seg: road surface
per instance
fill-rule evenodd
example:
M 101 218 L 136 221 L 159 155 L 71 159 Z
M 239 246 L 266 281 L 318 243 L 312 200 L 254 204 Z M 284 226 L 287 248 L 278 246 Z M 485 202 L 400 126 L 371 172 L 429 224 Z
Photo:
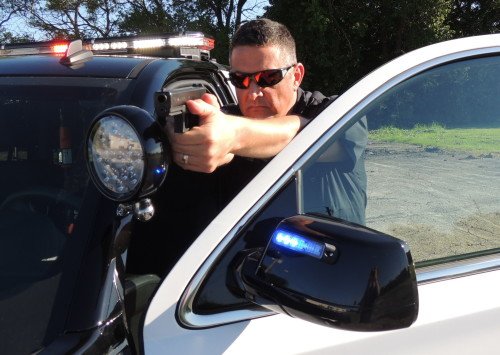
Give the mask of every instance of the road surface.
M 411 145 L 380 143 L 369 143 L 366 152 L 366 167 L 368 178 L 368 200 L 366 225 L 370 227 L 398 237 L 409 243 L 415 261 L 421 261 L 493 248 L 500 248 L 500 142 L 498 152 L 476 156 L 467 154 L 447 152 L 434 148 L 423 148 Z

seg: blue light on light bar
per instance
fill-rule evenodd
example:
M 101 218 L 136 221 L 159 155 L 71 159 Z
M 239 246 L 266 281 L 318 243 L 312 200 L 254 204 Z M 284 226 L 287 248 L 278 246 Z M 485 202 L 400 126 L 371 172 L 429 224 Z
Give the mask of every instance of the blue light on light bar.
M 272 242 L 274 244 L 293 251 L 311 256 L 320 259 L 322 258 L 325 247 L 323 243 L 317 242 L 296 234 L 283 230 L 277 229 L 272 238 Z

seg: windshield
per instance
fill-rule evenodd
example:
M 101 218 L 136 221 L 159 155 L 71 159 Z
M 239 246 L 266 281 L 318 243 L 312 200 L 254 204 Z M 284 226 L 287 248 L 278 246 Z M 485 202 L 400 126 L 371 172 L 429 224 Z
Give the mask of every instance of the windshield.
M 57 331 L 63 328 L 66 315 L 59 308 L 68 303 L 71 294 L 60 294 L 61 285 L 66 277 L 63 260 L 74 257 L 68 254 L 66 247 L 70 238 L 87 233 L 76 233 L 81 229 L 90 228 L 88 221 L 79 220 L 80 210 L 89 181 L 83 153 L 84 136 L 92 118 L 105 108 L 123 102 L 128 82 L 124 80 L 68 78 L 0 78 L 0 306 L 0 342 L 5 353 L 30 353 L 51 342 Z

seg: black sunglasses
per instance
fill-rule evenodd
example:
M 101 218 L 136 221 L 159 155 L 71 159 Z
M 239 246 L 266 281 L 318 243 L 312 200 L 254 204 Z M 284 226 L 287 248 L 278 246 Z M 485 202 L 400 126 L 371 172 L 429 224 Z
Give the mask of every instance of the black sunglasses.
M 236 87 L 240 89 L 247 89 L 249 86 L 252 78 L 261 88 L 270 87 L 275 85 L 279 83 L 290 69 L 296 65 L 293 65 L 285 68 L 271 69 L 265 70 L 253 73 L 249 73 L 229 72 L 229 78 L 232 84 Z

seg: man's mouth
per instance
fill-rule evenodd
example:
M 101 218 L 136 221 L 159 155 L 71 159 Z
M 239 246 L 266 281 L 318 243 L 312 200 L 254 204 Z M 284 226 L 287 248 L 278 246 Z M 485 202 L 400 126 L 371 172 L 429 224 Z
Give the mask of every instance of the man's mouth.
M 267 106 L 261 105 L 251 105 L 253 106 L 249 106 L 248 109 L 267 109 Z
M 249 106 L 251 107 L 247 107 L 245 116 L 248 116 L 252 118 L 267 118 L 271 116 L 271 112 L 267 106 Z

